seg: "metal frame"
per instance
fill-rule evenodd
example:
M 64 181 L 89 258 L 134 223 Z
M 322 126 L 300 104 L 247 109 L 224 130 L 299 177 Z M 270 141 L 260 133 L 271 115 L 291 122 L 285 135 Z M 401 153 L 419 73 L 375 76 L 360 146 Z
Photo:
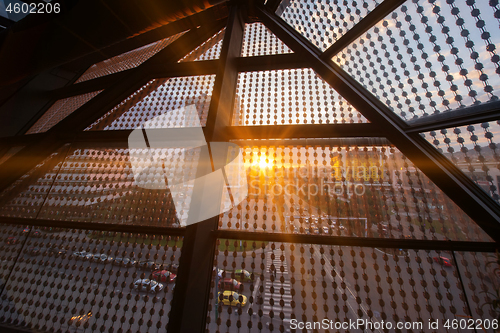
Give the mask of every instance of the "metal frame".
M 172 24 L 128 41 L 110 47 L 105 57 L 101 54 L 91 54 L 82 62 L 88 66 L 109 56 L 119 54 L 175 32 L 191 24 L 191 30 L 183 36 L 137 68 L 68 86 L 51 92 L 50 97 L 55 100 L 103 89 L 104 91 L 45 133 L 6 138 L 0 147 L 4 149 L 16 145 L 28 145 L 0 167 L 0 190 L 4 189 L 65 143 L 71 143 L 75 146 L 96 145 L 126 145 L 130 131 L 82 131 L 88 126 L 151 79 L 165 77 L 217 74 L 206 126 L 204 131 L 207 141 L 233 141 L 241 145 L 255 146 L 269 144 L 342 145 L 395 144 L 399 149 L 493 238 L 495 242 L 478 242 L 341 237 L 328 235 L 301 235 L 282 233 L 251 233 L 243 231 L 217 230 L 218 216 L 184 229 L 175 228 L 36 219 L 0 218 L 0 224 L 51 226 L 78 229 L 178 235 L 184 238 L 177 285 L 175 289 L 168 329 L 168 333 L 204 331 L 216 243 L 218 238 L 331 245 L 461 251 L 492 252 L 500 247 L 500 207 L 456 167 L 422 138 L 420 132 L 498 119 L 500 114 L 498 102 L 435 115 L 408 122 L 402 120 L 329 59 L 405 1 L 385 0 L 326 51 L 322 52 L 273 13 L 280 5 L 280 0 L 269 0 L 266 5 L 250 1 L 231 4 L 220 59 L 193 63 L 176 63 L 184 56 L 226 25 L 225 19 L 197 28 L 193 25 L 210 17 L 206 12 L 227 10 L 224 4 L 195 15 L 195 19 Z M 238 72 L 299 68 L 313 69 L 371 122 L 364 124 L 231 126 L 232 109 L 235 97 Z M 240 57 L 244 26 L 243 11 L 251 12 L 293 50 L 293 54 L 251 57 Z M 197 300 L 187 304 L 184 299 Z

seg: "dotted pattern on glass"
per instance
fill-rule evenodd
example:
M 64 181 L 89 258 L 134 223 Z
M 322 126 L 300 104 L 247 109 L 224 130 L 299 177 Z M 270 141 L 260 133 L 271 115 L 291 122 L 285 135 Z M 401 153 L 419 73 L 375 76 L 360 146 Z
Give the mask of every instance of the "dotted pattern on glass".
M 157 116 L 163 115 L 161 122 L 155 123 L 154 128 L 169 128 L 190 127 L 195 124 L 187 122 L 182 116 L 184 110 L 178 110 L 185 106 L 193 104 L 196 106 L 200 119 L 200 125 L 205 126 L 209 108 L 213 86 L 215 79 L 215 75 L 206 75 L 202 76 L 176 77 L 168 79 L 157 79 L 151 81 L 94 123 L 85 130 L 113 130 L 134 129 L 140 126 L 147 121 Z
M 485 320 L 494 316 L 498 318 L 498 312 L 491 306 L 496 297 L 496 292 L 500 287 L 500 277 L 499 272 L 500 268 L 498 264 L 500 259 L 496 254 L 492 253 L 456 252 L 457 265 L 462 277 L 466 294 L 473 313 L 479 318 Z
M 176 202 L 182 202 L 185 197 L 183 207 L 174 206 L 169 190 L 151 190 L 136 186 L 129 155 L 129 149 L 107 148 L 80 148 L 72 150 L 65 160 L 36 178 L 31 177 L 31 182 L 25 182 L 17 191 L 14 199 L 8 199 L 0 209 L 0 215 L 10 217 L 36 218 L 56 220 L 94 222 L 103 223 L 127 224 L 169 227 L 180 227 L 177 216 L 185 214 L 189 208 L 189 199 L 193 188 L 188 188 L 185 193 L 177 193 Z M 185 160 L 179 149 L 168 149 L 152 149 L 151 153 L 160 155 L 165 162 L 163 170 L 150 169 L 141 176 L 157 180 L 159 171 L 167 175 L 182 172 L 189 176 L 195 173 L 195 163 Z M 199 157 L 199 150 L 193 149 L 191 159 Z M 6 198 L 13 198 L 12 192 L 7 192 Z
M 177 62 L 199 61 L 206 60 L 214 60 L 219 59 L 222 45 L 223 38 L 225 33 L 225 28 L 224 28 L 201 45 Z
M 238 73 L 237 92 L 233 117 L 233 125 L 248 126 L 258 125 L 307 124 L 360 123 L 368 122 L 366 119 L 311 69 L 294 69 L 290 70 L 276 70 Z
M 2 239 L 1 250 L 4 261 L 1 270 L 5 284 L 0 297 L 0 323 L 12 325 L 19 328 L 47 332 L 64 332 L 83 331 L 90 332 L 119 331 L 164 332 L 167 325 L 175 283 L 182 239 L 178 237 L 137 234 L 113 233 L 79 230 L 27 227 L 15 236 L 21 244 L 9 244 Z M 7 263 L 16 259 L 13 269 L 5 271 L 13 265 Z M 17 257 L 19 246 L 23 246 L 21 254 Z M 7 238 L 6 234 L 2 232 L 1 238 Z M 138 280 L 146 280 L 142 285 Z
M 497 121 L 452 128 L 443 129 L 438 131 L 431 131 L 422 134 L 435 148 L 450 160 L 496 201 L 500 203 L 499 189 L 500 185 L 500 152 L 495 141 L 500 135 L 500 121 Z
M 25 134 L 30 134 L 46 132 L 62 120 L 86 103 L 100 93 L 102 90 L 95 92 L 79 95 L 56 101 L 37 121 Z
M 0 193 L 0 216 L 13 217 L 36 218 L 53 183 L 57 173 L 62 164 L 61 160 L 63 159 L 68 149 L 69 144 L 66 144 L 48 157 L 19 179 L 14 182 L 8 187 Z
M 254 23 L 250 24 L 246 24 L 243 40 L 241 56 L 245 57 L 254 56 L 272 55 L 279 54 L 294 53 L 288 47 L 269 30 L 261 23 Z
M 388 16 L 332 59 L 402 118 L 408 120 L 498 99 L 496 91 L 500 86 L 500 58 L 495 48 L 500 42 L 500 35 L 495 33 L 498 29 L 498 21 L 492 18 L 499 16 L 494 6 L 489 6 L 487 1 L 430 1 L 408 2 Z
M 349 147 L 331 146 L 257 146 L 241 146 L 246 169 L 249 194 L 246 199 L 223 215 L 219 222 L 219 229 L 242 230 L 253 232 L 290 233 L 364 237 L 491 241 L 490 237 L 438 188 L 397 149 L 387 146 L 353 146 Z
M 162 50 L 183 35 L 186 32 L 182 32 L 172 36 L 155 42 L 133 50 L 100 62 L 91 66 L 75 83 L 77 83 L 100 77 L 138 67 L 140 65 Z
M 493 320 L 495 316 L 491 314 L 469 313 L 458 276 L 457 269 L 451 253 L 445 252 L 400 249 L 396 250 L 357 247 L 230 240 L 218 239 L 207 320 L 207 330 L 211 332 L 230 331 L 248 327 L 252 331 L 266 332 L 313 331 L 313 327 L 298 327 L 298 323 L 315 322 L 324 323 L 323 319 L 327 318 L 326 326 L 315 327 L 317 331 L 345 332 L 372 331 L 369 327 L 381 327 L 383 321 L 394 330 L 398 323 L 407 323 L 406 329 L 416 332 L 428 330 L 429 321 L 438 319 L 442 328 L 447 320 L 468 318 Z M 356 323 L 358 319 L 364 320 L 364 326 L 349 327 L 349 321 Z M 485 273 L 485 265 L 476 268 Z M 347 327 L 337 326 L 347 322 Z
M 326 3 L 309 0 L 292 0 L 280 16 L 286 22 L 321 50 L 324 51 L 341 37 L 372 10 L 378 5 L 378 1 L 369 0 L 353 1 L 327 1 Z

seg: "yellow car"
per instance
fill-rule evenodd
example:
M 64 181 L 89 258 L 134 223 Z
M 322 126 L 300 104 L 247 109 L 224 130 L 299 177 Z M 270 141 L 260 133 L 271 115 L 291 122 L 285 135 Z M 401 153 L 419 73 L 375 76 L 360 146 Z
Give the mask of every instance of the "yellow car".
M 218 299 L 223 305 L 236 306 L 240 306 L 242 307 L 246 305 L 247 301 L 247 297 L 243 295 L 236 292 L 230 291 L 224 291 L 223 293 L 219 292 L 218 295 Z

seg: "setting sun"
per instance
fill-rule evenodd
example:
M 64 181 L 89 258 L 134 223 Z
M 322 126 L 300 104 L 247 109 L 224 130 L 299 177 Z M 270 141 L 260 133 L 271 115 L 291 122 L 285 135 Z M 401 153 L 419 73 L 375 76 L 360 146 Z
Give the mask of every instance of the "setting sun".
M 259 158 L 255 163 L 257 166 L 258 164 L 260 168 L 271 168 L 273 165 L 273 161 L 267 158 L 267 156 L 263 155 L 259 157 Z

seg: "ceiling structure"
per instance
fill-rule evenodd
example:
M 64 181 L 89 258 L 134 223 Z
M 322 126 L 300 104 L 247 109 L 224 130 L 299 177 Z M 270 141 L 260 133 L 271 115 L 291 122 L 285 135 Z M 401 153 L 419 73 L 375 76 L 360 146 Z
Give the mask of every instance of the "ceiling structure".
M 0 215 L 6 245 L 12 236 L 20 243 L 4 246 L 7 263 L 2 269 L 3 284 L 0 322 L 7 327 L 68 332 L 76 320 L 87 330 L 142 329 L 172 332 L 260 330 L 289 331 L 292 318 L 313 321 L 327 317 L 338 321 L 361 318 L 411 321 L 462 316 L 491 319 L 494 312 L 480 309 L 487 296 L 478 298 L 476 289 L 493 290 L 486 253 L 497 250 L 500 236 L 499 158 L 495 138 L 500 134 L 498 121 L 499 57 L 496 52 L 499 2 L 451 1 L 272 1 L 190 2 L 185 6 L 154 2 L 60 2 L 66 6 L 61 15 L 28 16 L 3 32 L 0 60 L 11 65 L 1 74 L 4 93 L 0 114 L 6 120 L 22 112 L 14 134 L 2 138 L 0 169 Z M 244 200 L 220 216 L 183 228 L 179 223 L 179 210 L 168 191 L 143 190 L 136 185 L 128 138 L 134 129 L 162 114 L 152 130 L 167 128 L 180 138 L 190 134 L 190 127 L 176 110 L 195 104 L 206 142 L 236 142 L 241 148 L 250 193 Z M 111 277 L 112 295 L 102 285 L 105 276 L 114 274 L 111 263 L 92 261 L 85 267 L 89 277 L 76 279 L 76 258 L 67 253 L 43 263 L 27 260 L 32 247 L 55 247 L 71 252 L 84 251 L 121 257 L 139 254 L 167 265 L 178 264 L 177 283 L 156 300 L 147 321 L 144 316 L 149 300 L 140 293 L 124 295 L 129 275 Z M 230 271 L 246 269 L 254 275 L 245 312 L 216 305 L 217 267 Z M 52 302 L 35 294 L 52 282 L 49 293 L 56 294 L 66 276 L 75 287 L 70 301 L 60 295 Z M 172 162 L 163 169 L 189 168 L 174 151 L 162 152 L 163 160 Z M 32 315 L 35 297 L 49 308 L 42 316 Z M 452 272 L 432 264 L 440 255 L 449 259 Z M 37 273 L 42 265 L 59 268 L 59 277 Z M 429 298 L 428 284 L 449 298 Z M 90 28 L 82 24 L 91 14 L 101 18 Z M 114 301 L 120 304 L 112 316 L 102 309 L 114 307 Z M 132 273 L 133 279 L 148 277 L 144 271 Z M 66 77 L 49 89 L 55 76 Z M 65 228 L 61 235 L 47 228 Z M 374 274 L 377 285 L 365 278 Z M 64 308 L 74 316 L 65 319 Z M 25 44 L 33 47 L 21 54 Z M 78 297 L 84 305 L 71 303 Z M 192 174 L 207 172 L 194 168 Z

